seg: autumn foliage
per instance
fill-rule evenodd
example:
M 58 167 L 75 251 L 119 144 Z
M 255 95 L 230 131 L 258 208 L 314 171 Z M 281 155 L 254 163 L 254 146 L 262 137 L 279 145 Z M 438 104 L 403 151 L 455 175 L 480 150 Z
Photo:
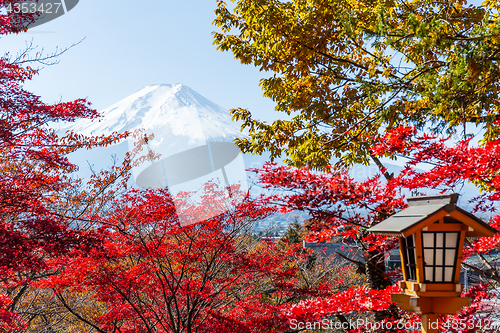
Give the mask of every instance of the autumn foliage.
M 87 138 L 68 133 L 63 137 L 58 137 L 53 129 L 49 127 L 50 122 L 63 121 L 73 121 L 79 118 L 95 118 L 98 114 L 89 107 L 89 103 L 82 99 L 50 105 L 45 103 L 37 96 L 23 89 L 23 83 L 37 74 L 37 70 L 20 65 L 4 57 L 0 59 L 0 239 L 0 278 L 1 288 L 12 298 L 2 295 L 2 318 L 5 330 L 15 330 L 19 327 L 13 310 L 30 281 L 44 276 L 50 270 L 46 263 L 48 259 L 66 254 L 74 248 L 86 248 L 95 244 L 97 238 L 87 230 L 71 227 L 74 221 L 66 217 L 62 208 L 65 196 L 76 183 L 66 176 L 77 168 L 66 159 L 65 154 L 80 148 L 88 148 L 105 145 L 120 139 L 125 135 L 115 135 L 108 137 Z M 10 18 L 2 15 L 2 33 L 17 32 Z
M 398 245 L 394 239 L 369 234 L 366 230 L 406 206 L 405 197 L 412 191 L 451 191 L 459 182 L 471 182 L 484 192 L 474 200 L 476 212 L 491 212 L 500 194 L 500 141 L 494 139 L 475 147 L 469 138 L 455 143 L 448 137 L 427 134 L 411 126 L 392 126 L 406 107 L 401 106 L 417 88 L 411 87 L 384 114 L 375 102 L 393 88 L 388 88 L 391 77 L 400 85 L 411 84 L 385 58 L 375 59 L 361 45 L 342 48 L 342 59 L 332 59 L 307 47 L 308 37 L 323 45 L 318 31 L 306 36 L 284 2 L 272 7 L 280 10 L 262 17 L 273 24 L 280 15 L 287 19 L 285 26 L 273 25 L 278 32 L 288 27 L 301 38 L 295 44 L 288 38 L 272 41 L 287 48 L 294 55 L 286 60 L 294 65 L 285 69 L 283 48 L 266 49 L 244 21 L 256 5 L 250 1 L 241 1 L 238 16 L 233 16 L 219 0 L 217 24 L 229 32 L 234 27 L 241 28 L 245 42 L 229 35 L 215 34 L 219 48 L 232 49 L 243 62 L 257 62 L 263 67 L 287 74 L 282 78 L 273 77 L 263 83 L 268 95 L 278 98 L 281 111 L 324 106 L 320 95 L 309 95 L 311 85 L 321 90 L 334 83 L 346 83 L 341 98 L 332 96 L 327 112 L 303 114 L 290 123 L 277 121 L 272 127 L 254 121 L 242 110 L 233 112 L 255 130 L 254 141 L 240 141 L 250 151 L 274 150 L 276 157 L 287 143 L 295 165 L 318 159 L 318 163 L 300 169 L 269 163 L 253 171 L 265 194 L 254 199 L 235 186 L 228 192 L 211 181 L 204 186 L 201 206 L 190 205 L 188 193 L 182 193 L 183 207 L 197 217 L 199 208 L 226 212 L 195 224 L 181 227 L 169 189 L 134 189 L 127 185 L 132 157 L 128 154 L 123 164 L 95 175 L 86 183 L 69 175 L 77 169 L 65 156 L 76 150 L 109 145 L 127 137 L 130 133 L 88 137 L 69 132 L 61 136 L 50 127 L 50 123 L 99 117 L 85 99 L 48 105 L 22 87 L 37 71 L 25 65 L 0 57 L 0 332 L 159 332 L 295 332 L 294 323 L 329 321 L 343 323 L 360 320 L 365 323 L 344 331 L 370 332 L 372 322 L 392 326 L 391 332 L 405 332 L 421 318 L 405 313 L 390 301 L 390 294 L 397 292 L 401 272 L 387 269 L 383 258 Z M 448 332 L 474 332 L 475 328 L 465 329 L 444 326 L 451 320 L 488 321 L 488 300 L 493 296 L 491 287 L 500 282 L 500 273 L 487 254 L 499 248 L 499 234 L 491 239 L 482 238 L 466 243 L 465 256 L 477 256 L 483 265 L 464 264 L 491 284 L 478 284 L 465 293 L 474 303 L 458 314 L 441 320 L 442 328 Z M 319 149 L 319 145 L 346 144 L 344 151 L 355 161 L 358 147 L 373 158 L 403 156 L 410 160 L 400 174 L 388 176 L 386 170 L 363 181 L 355 181 L 347 171 L 329 166 L 318 171 L 332 155 Z M 292 237 L 292 230 L 278 241 L 258 239 L 251 231 L 255 223 L 276 212 L 304 211 L 310 216 Z M 389 34 L 408 13 L 395 13 L 398 8 L 390 6 L 396 21 L 380 22 L 380 26 L 366 24 L 374 14 L 356 6 L 362 30 L 334 36 L 365 43 L 363 31 L 370 28 Z M 343 255 L 319 259 L 302 246 L 302 239 L 317 242 L 340 240 L 348 251 L 356 247 L 360 258 Z M 423 93 L 420 100 L 408 104 L 417 123 L 424 120 L 428 106 L 440 115 L 442 111 L 431 95 Z M 326 138 L 315 130 L 321 121 L 332 125 L 335 111 L 349 101 L 340 132 Z M 325 25 L 334 13 L 345 13 L 344 4 L 335 4 L 334 11 L 318 0 L 325 12 L 312 11 L 302 22 L 308 27 L 316 17 Z M 308 69 L 296 60 L 313 54 L 326 65 L 319 75 L 323 81 L 314 83 Z M 13 19 L 0 14 L 0 34 L 20 31 Z M 424 59 L 416 63 L 416 71 L 429 81 L 438 69 L 424 67 Z M 288 135 L 314 121 L 309 138 Z M 358 126 L 364 116 L 369 122 L 362 136 L 347 129 Z M 364 106 L 356 102 L 361 98 L 377 111 L 366 118 L 361 111 Z M 500 216 L 496 216 L 488 223 L 500 231 Z M 457 114 L 454 97 L 446 95 L 446 102 Z M 456 44 L 449 42 L 435 49 L 443 53 Z M 479 115 L 470 107 L 460 120 Z M 354 70 L 340 73 L 357 57 Z M 416 168 L 422 162 L 432 165 L 426 172 Z M 283 90 L 283 80 L 293 83 L 293 89 Z M 378 133 L 379 129 L 390 123 L 393 129 Z M 470 12 L 461 5 L 456 9 L 464 15 Z M 469 84 L 479 80 L 473 70 Z M 488 135 L 494 135 L 498 124 L 494 123 Z M 411 47 L 405 44 L 398 47 L 405 52 Z M 405 30 L 419 29 L 405 23 Z M 308 12 L 301 4 L 296 9 Z M 260 47 L 252 51 L 252 43 Z M 455 25 L 468 26 L 466 21 Z M 494 331 L 482 327 L 482 332 Z M 447 29 L 442 35 L 451 36 Z

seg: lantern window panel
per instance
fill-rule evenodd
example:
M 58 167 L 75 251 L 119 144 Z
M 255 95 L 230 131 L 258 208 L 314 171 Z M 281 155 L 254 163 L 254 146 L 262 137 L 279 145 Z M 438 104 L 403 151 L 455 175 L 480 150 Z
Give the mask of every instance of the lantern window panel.
M 432 267 L 425 267 L 425 276 L 429 279 L 433 280 L 434 278 L 434 268 Z
M 435 235 L 435 247 L 438 248 L 442 248 L 443 246 L 443 242 L 444 236 L 442 232 L 438 233 L 434 233 Z
M 450 267 L 445 267 L 445 280 L 448 281 L 452 281 L 453 279 L 454 268 Z
M 430 265 L 434 265 L 434 251 L 431 249 L 424 249 L 424 257 L 429 258 L 427 259 L 429 264 Z
M 445 265 L 450 266 L 454 266 L 455 264 L 457 253 L 456 255 L 457 251 L 454 249 L 446 249 L 445 252 Z
M 415 235 L 411 235 L 410 237 L 403 238 L 403 263 L 405 267 L 406 272 L 408 281 L 417 281 L 416 264 L 416 258 L 415 239 Z
M 435 257 L 434 255 L 435 261 L 435 265 L 439 266 L 443 265 L 443 253 L 444 253 L 443 249 L 441 249 L 435 248 L 437 249 L 433 249 L 430 251 L 435 251 Z
M 443 272 L 444 274 L 443 267 L 441 266 L 435 266 L 434 277 L 434 282 L 443 282 Z
M 423 259 L 424 265 L 424 281 L 427 283 L 453 283 L 454 271 L 455 273 L 460 233 L 458 232 L 422 232 Z
M 434 235 L 429 233 L 423 233 L 423 241 L 425 245 L 426 243 L 428 247 L 434 247 Z
M 446 233 L 446 247 L 449 248 L 455 248 L 458 241 L 459 234 L 456 232 L 450 232 Z

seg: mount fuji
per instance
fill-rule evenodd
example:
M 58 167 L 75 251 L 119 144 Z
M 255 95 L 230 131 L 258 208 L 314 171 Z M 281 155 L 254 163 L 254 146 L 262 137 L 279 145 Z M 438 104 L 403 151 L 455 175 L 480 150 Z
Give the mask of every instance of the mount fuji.
M 163 150 L 168 149 L 169 154 L 175 154 L 187 149 L 203 145 L 207 142 L 232 142 L 235 137 L 245 136 L 240 131 L 240 125 L 232 120 L 228 111 L 204 97 L 185 85 L 179 84 L 159 84 L 147 86 L 120 101 L 101 111 L 101 117 L 94 120 L 83 119 L 72 123 L 63 123 L 59 125 L 58 130 L 61 134 L 67 130 L 72 130 L 83 135 L 107 135 L 113 132 L 131 131 L 142 128 L 149 134 L 153 133 L 155 136 L 151 146 L 152 150 L 161 146 Z M 108 168 L 115 162 L 120 163 L 130 148 L 126 141 L 115 145 L 104 148 L 97 148 L 90 151 L 78 151 L 67 156 L 71 162 L 79 166 L 77 175 L 85 179 L 91 175 L 91 171 L 87 164 L 97 171 Z M 251 168 L 258 166 L 253 160 Z
M 173 138 L 181 136 L 188 136 L 193 143 L 200 143 L 205 140 L 213 141 L 220 140 L 226 141 L 240 135 L 239 126 L 231 120 L 229 114 L 226 110 L 202 96 L 187 86 L 180 84 L 161 84 L 147 86 L 102 111 L 102 117 L 99 121 L 81 120 L 69 127 L 80 134 L 92 135 L 109 134 L 114 131 L 119 132 L 129 131 L 139 128 L 151 129 L 161 128 Z

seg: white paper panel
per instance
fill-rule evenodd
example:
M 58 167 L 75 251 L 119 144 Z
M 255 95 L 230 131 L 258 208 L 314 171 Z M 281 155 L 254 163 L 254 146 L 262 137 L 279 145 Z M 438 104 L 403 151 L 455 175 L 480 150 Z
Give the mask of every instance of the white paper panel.
M 450 248 L 455 248 L 457 244 L 458 233 L 446 233 L 446 247 Z
M 445 253 L 445 265 L 454 265 L 455 261 L 456 250 L 447 249 Z
M 434 265 L 434 257 L 433 259 L 434 250 L 432 249 L 424 249 L 424 261 L 426 265 Z
M 434 282 L 442 282 L 443 280 L 442 281 L 442 276 L 443 268 L 441 267 L 436 267 L 435 270 L 436 275 L 435 278 Z
M 434 234 L 430 233 L 424 233 L 422 234 L 423 238 L 423 246 L 426 247 L 434 247 Z
M 436 233 L 436 247 L 444 247 L 443 233 Z
M 426 281 L 433 281 L 434 277 L 433 276 L 433 268 L 431 267 L 426 267 L 425 270 L 425 275 Z
M 445 270 L 445 281 L 448 282 L 452 282 L 453 276 L 452 277 L 453 272 L 453 268 L 451 267 L 446 267 Z
M 443 250 L 441 249 L 437 249 L 435 250 L 436 252 L 436 265 L 443 265 Z

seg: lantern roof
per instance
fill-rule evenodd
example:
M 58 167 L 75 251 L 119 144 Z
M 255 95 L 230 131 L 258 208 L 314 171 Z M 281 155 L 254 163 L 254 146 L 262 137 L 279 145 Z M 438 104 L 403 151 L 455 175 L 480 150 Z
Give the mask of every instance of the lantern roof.
M 497 231 L 472 214 L 456 206 L 456 204 L 459 194 L 454 193 L 446 195 L 422 196 L 408 198 L 407 201 L 409 207 L 391 216 L 385 220 L 368 229 L 369 232 L 380 235 L 406 237 L 442 219 L 447 223 L 462 223 L 468 227 L 465 237 L 476 237 L 493 236 Z

